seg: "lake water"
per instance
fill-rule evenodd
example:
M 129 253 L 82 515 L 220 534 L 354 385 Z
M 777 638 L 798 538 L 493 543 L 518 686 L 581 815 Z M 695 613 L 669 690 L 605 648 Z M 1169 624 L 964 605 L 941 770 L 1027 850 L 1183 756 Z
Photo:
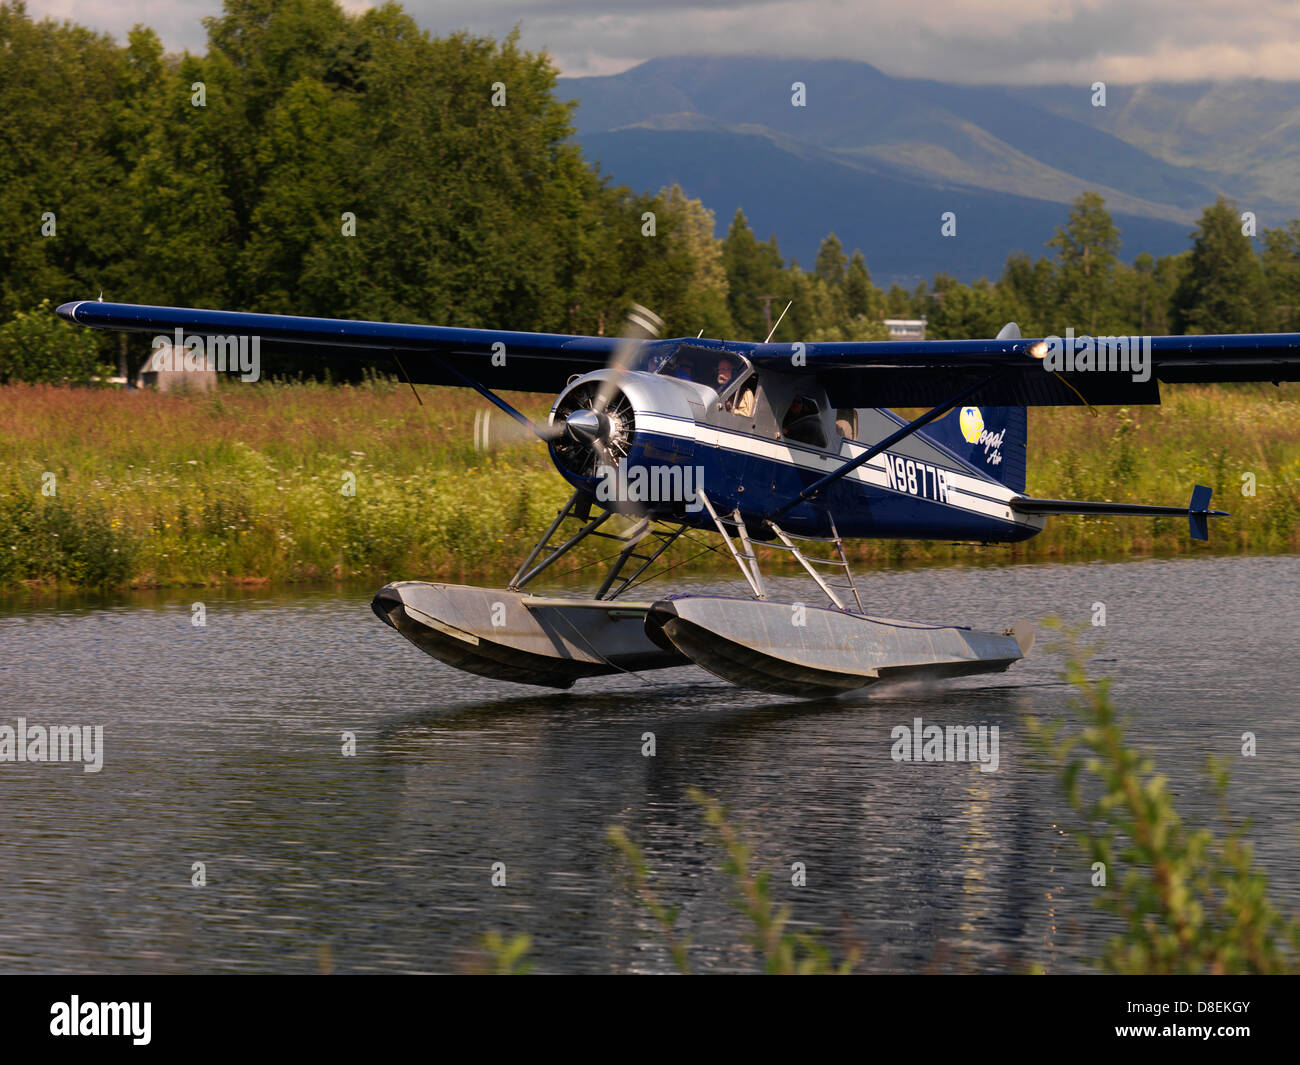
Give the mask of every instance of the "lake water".
M 1051 774 L 1034 764 L 1021 716 L 1066 713 L 1059 656 L 1040 647 L 1006 674 L 803 702 L 737 690 L 692 667 L 582 682 L 562 694 L 480 679 L 437 664 L 373 617 L 367 588 L 347 592 L 171 595 L 0 607 L 0 725 L 103 725 L 103 770 L 92 774 L 73 764 L 0 762 L 0 972 L 445 972 L 467 967 L 484 932 L 529 933 L 537 972 L 671 971 L 672 965 L 652 922 L 627 891 L 604 834 L 617 823 L 646 849 L 659 895 L 678 906 L 696 970 L 752 970 L 759 965 L 732 904 L 716 843 L 685 791 L 694 784 L 725 803 L 799 926 L 821 928 L 834 952 L 856 944 L 865 970 L 1000 970 L 1038 964 L 1055 973 L 1084 969 L 1115 926 L 1093 908 L 1087 857 L 1062 831 L 1066 809 Z M 1300 651 L 1300 557 L 1211 557 L 1164 561 L 886 571 L 861 578 L 871 612 L 993 629 L 1054 614 L 1084 624 L 1106 604 L 1094 671 L 1116 675 L 1116 702 L 1137 716 L 1133 733 L 1169 777 L 1185 819 L 1204 824 L 1215 812 L 1204 766 L 1211 753 L 1230 760 L 1232 812 L 1255 817 L 1252 837 L 1283 907 L 1300 912 Z M 926 724 L 999 726 L 999 769 L 891 760 L 891 730 L 920 716 Z M 803 580 L 774 581 L 783 598 L 809 597 Z M 1244 731 L 1257 735 L 1257 756 L 1240 755 Z M 206 627 L 191 625 L 193 600 L 204 600 Z M 343 755 L 343 732 L 356 735 L 356 756 Z M 804 863 L 806 885 L 791 885 L 793 863 Z M 655 757 L 642 756 L 644 733 L 655 733 Z M 505 886 L 492 885 L 494 863 L 504 863 Z M 191 884 L 200 861 L 207 883 Z

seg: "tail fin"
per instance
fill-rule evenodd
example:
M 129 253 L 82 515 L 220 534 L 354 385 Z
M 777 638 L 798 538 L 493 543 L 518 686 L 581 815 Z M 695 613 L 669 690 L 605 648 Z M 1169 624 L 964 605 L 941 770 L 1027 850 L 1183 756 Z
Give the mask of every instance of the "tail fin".
M 1027 435 L 1027 412 L 1025 407 L 982 407 L 964 406 L 955 409 L 949 414 L 921 431 L 996 480 L 1017 492 L 1024 492 L 1026 485 Z

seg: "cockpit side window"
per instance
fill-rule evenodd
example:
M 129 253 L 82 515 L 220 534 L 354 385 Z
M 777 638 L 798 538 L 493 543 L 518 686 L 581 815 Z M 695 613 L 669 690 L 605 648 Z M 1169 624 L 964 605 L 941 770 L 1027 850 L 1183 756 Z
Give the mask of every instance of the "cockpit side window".
M 826 447 L 825 433 L 821 423 L 820 410 L 816 399 L 803 395 L 796 395 L 792 400 L 782 420 L 782 434 L 789 440 L 817 447 Z

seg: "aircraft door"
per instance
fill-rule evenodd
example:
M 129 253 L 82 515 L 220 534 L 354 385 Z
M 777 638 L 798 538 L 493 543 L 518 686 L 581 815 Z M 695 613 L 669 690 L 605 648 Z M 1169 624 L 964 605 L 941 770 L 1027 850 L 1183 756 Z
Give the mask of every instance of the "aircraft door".
M 754 437 L 757 427 L 759 393 L 757 375 L 747 367 L 730 388 L 724 390 L 715 406 L 713 421 L 719 433 L 719 467 L 725 479 L 739 487 L 744 485 L 746 476 L 754 471 Z

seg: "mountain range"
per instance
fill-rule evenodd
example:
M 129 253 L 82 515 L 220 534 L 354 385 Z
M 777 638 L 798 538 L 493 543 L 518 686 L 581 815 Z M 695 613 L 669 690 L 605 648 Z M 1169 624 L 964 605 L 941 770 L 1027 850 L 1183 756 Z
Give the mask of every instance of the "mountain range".
M 1037 258 L 1080 192 L 1100 191 L 1121 231 L 1123 257 L 1184 251 L 1201 208 L 1225 194 L 1256 214 L 1260 230 L 1300 216 L 1300 83 L 1254 80 L 1107 86 L 1105 106 L 1096 106 L 1093 86 L 972 86 L 894 77 L 855 61 L 695 56 L 653 59 L 614 76 L 560 79 L 559 97 L 579 101 L 574 124 L 585 153 L 616 181 L 642 191 L 676 183 L 715 212 L 720 236 L 739 206 L 761 240 L 775 233 L 785 255 L 809 267 L 822 238 L 833 230 L 848 249 L 861 248 L 877 283 L 913 285 L 941 270 L 965 280 L 999 276 L 1008 254 L 1019 250 Z M 954 237 L 940 232 L 944 212 L 956 214 Z M 803 84 L 805 106 L 792 105 L 795 82 Z

